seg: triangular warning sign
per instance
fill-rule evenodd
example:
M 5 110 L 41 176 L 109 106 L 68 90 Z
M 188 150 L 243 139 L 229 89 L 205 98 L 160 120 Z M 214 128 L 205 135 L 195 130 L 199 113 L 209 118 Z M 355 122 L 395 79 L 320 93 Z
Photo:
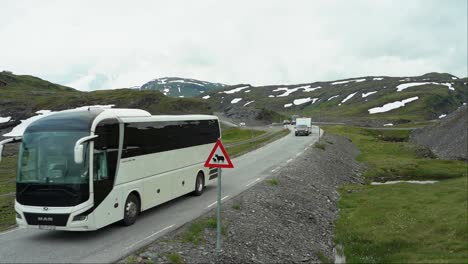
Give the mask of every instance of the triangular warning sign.
M 230 158 L 227 153 L 221 142 L 222 141 L 218 139 L 204 165 L 205 167 L 216 168 L 234 168 Z

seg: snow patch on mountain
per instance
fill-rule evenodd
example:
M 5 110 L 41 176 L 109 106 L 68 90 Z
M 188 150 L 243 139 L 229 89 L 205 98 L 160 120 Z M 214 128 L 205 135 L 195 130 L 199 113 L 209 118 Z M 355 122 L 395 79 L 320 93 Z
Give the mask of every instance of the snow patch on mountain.
M 362 98 L 364 98 L 372 94 L 377 93 L 377 91 L 371 91 L 373 92 L 363 93 L 362 94 Z
M 202 99 L 206 99 L 205 100 L 210 98 L 210 95 L 205 95 L 207 96 L 203 96 Z
M 313 102 L 310 104 L 314 104 L 319 98 L 312 98 L 309 97 L 305 98 L 295 99 L 293 102 L 294 105 L 299 105 L 304 104 L 309 102 Z
M 350 94 L 346 97 L 346 98 L 341 101 L 341 103 L 344 103 L 353 97 L 357 92 Z
M 336 95 L 334 96 L 333 96 L 327 99 L 327 101 L 329 101 L 340 96 L 341 95 Z
M 401 101 L 397 101 L 383 105 L 382 107 L 377 107 L 369 109 L 368 108 L 369 114 L 381 113 L 396 109 L 404 106 L 408 103 L 412 102 L 419 99 L 418 95 L 417 97 L 413 97 L 405 99 Z
M 0 123 L 5 123 L 10 121 L 11 120 L 11 116 L 7 116 L 9 117 L 0 117 Z
M 251 88 L 251 86 L 244 86 L 236 88 L 226 91 L 220 92 L 218 93 L 233 94 L 239 92 L 243 90 Z
M 288 104 L 284 104 L 284 108 L 288 108 L 292 106 L 294 104 L 290 103 L 286 103 Z
M 242 98 L 235 98 L 231 100 L 231 104 L 235 104 L 242 100 Z
M 367 80 L 364 78 L 362 79 L 357 79 L 349 80 L 339 81 L 331 83 L 331 85 L 346 84 L 352 82 L 362 82 Z
M 411 83 L 407 83 L 398 85 L 396 88 L 397 88 L 397 92 L 399 92 L 411 87 L 425 85 L 430 84 L 446 86 L 450 89 L 448 90 L 455 90 L 452 86 L 452 84 L 450 83 L 446 83 L 428 82 L 413 82 Z
M 373 78 L 373 80 L 381 80 L 385 79 L 380 77 L 377 77 Z
M 243 107 L 244 107 L 256 101 L 254 100 L 252 101 L 250 101 L 244 104 Z

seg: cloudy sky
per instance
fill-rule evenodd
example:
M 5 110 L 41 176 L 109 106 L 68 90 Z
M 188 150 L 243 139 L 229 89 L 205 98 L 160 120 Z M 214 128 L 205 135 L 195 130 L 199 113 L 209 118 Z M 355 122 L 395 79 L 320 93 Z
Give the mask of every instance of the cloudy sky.
M 180 1 L 176 0 L 166 1 L 142 0 L 136 1 L 104 0 L 48 1 L 0 0 L 2 8 L 0 19 L 0 70 L 8 70 L 18 74 L 28 74 L 83 90 L 105 89 L 136 86 L 157 77 L 178 76 L 231 84 L 241 83 L 264 84 L 288 84 L 332 80 L 368 75 L 411 76 L 434 71 L 451 73 L 460 77 L 467 77 L 467 0 L 438 1 L 426 0 L 398 0 L 286 1 L 282 0 L 256 1 L 248 0 L 224 1 L 214 0 Z

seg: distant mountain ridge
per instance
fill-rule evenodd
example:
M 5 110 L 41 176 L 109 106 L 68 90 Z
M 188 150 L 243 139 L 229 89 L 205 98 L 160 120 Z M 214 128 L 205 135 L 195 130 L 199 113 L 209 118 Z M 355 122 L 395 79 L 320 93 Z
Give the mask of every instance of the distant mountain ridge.
M 142 90 L 157 90 L 167 96 L 174 97 L 196 97 L 207 92 L 221 89 L 226 86 L 225 84 L 215 83 L 193 79 L 184 78 L 176 77 L 166 77 L 162 78 L 157 78 L 150 81 L 146 83 L 139 88 Z
M 211 92 L 198 96 L 210 103 L 216 111 L 221 111 L 233 118 L 237 116 L 241 118 L 254 108 L 259 109 L 267 109 L 288 116 L 296 114 L 310 116 L 317 120 L 346 122 L 351 121 L 365 125 L 397 124 L 417 120 L 425 120 L 436 119 L 440 116 L 452 112 L 468 100 L 467 77 L 461 79 L 448 73 L 436 73 L 432 72 L 419 76 L 404 77 L 372 76 L 358 77 L 340 80 L 315 82 L 291 85 L 280 85 L 254 86 L 246 84 L 225 87 L 221 90 Z

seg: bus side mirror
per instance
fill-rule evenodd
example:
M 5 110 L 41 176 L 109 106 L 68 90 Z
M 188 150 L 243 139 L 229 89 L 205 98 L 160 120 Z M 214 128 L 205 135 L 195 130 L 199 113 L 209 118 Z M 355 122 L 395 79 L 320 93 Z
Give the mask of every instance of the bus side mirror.
M 79 164 L 83 163 L 84 150 L 83 143 L 84 143 L 98 137 L 98 135 L 92 135 L 94 136 L 90 136 L 84 137 L 80 139 L 75 143 L 74 152 L 74 159 L 75 163 Z
M 83 149 L 84 149 L 82 144 L 75 146 L 74 151 L 74 159 L 75 163 L 80 164 L 83 162 Z

